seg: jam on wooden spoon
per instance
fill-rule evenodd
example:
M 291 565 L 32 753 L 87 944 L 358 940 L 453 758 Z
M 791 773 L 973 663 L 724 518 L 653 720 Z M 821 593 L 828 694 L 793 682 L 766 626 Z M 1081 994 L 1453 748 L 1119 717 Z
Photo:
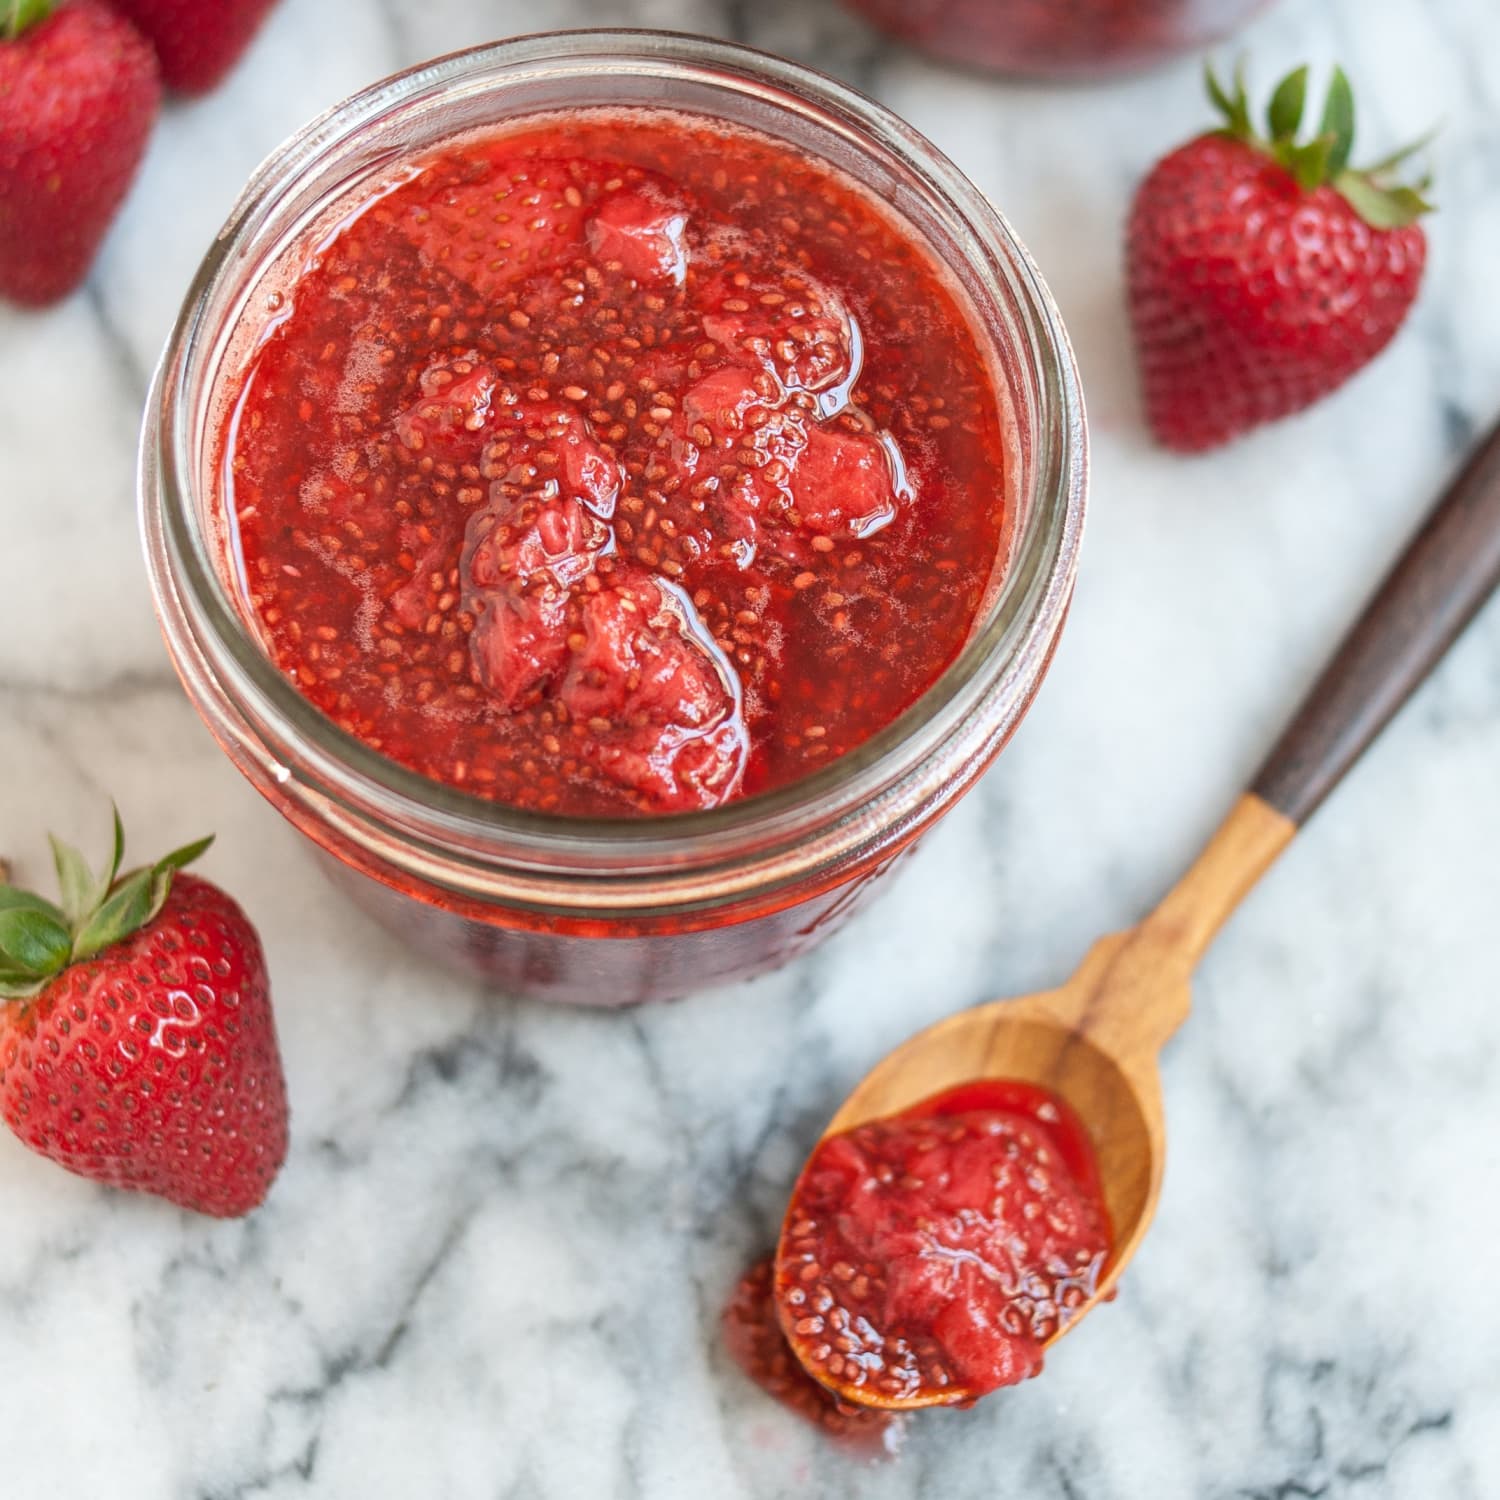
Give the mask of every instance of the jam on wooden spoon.
M 1161 1184 L 1165 1136 L 1157 1057 L 1189 1012 L 1191 973 L 1221 925 L 1500 585 L 1500 430 L 1496 426 L 1414 537 L 1252 783 L 1190 870 L 1140 926 L 1097 941 L 1076 973 L 1058 989 L 980 1006 L 940 1021 L 896 1049 L 867 1075 L 835 1115 L 794 1190 L 776 1254 L 774 1291 L 781 1328 L 803 1369 L 844 1403 L 896 1411 L 963 1403 L 1039 1369 L 1039 1353 L 1111 1290 L 1148 1229 Z
M 895 1117 L 871 1121 L 821 1141 L 796 1185 L 775 1263 L 775 1295 L 785 1334 L 801 1364 L 847 1401 L 915 1406 L 964 1404 L 1040 1371 L 1043 1346 L 1094 1294 L 1109 1251 L 1110 1237 L 1091 1147 L 1081 1124 L 1068 1105 L 1044 1090 L 1016 1082 L 980 1081 L 935 1097 Z

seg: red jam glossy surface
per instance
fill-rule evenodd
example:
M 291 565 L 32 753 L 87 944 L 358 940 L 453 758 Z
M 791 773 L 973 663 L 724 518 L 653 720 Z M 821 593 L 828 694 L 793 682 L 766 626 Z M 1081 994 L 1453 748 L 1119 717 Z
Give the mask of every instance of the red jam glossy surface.
M 1084 1127 L 1060 1099 L 1029 1084 L 985 1081 L 929 1100 L 902 1115 L 872 1122 L 820 1142 L 796 1186 L 775 1261 L 774 1295 L 783 1332 L 804 1369 L 847 1400 L 958 1405 L 1040 1372 L 1043 1346 L 1095 1292 L 1111 1247 L 1110 1233 L 1092 1152 Z
M 906 710 L 956 657 L 991 586 L 1004 535 L 1001 405 L 967 319 L 924 248 L 847 178 L 768 139 L 670 113 L 587 111 L 521 132 L 465 142 L 415 164 L 403 183 L 354 207 L 294 282 L 248 368 L 224 424 L 224 504 L 250 609 L 271 656 L 311 702 L 366 743 L 427 777 L 514 805 L 588 816 L 697 809 L 786 784 L 858 746 Z
M 1094 76 L 1155 63 L 1213 42 L 1249 19 L 1267 0 L 848 0 L 854 9 L 903 40 L 965 65 L 1047 76 Z

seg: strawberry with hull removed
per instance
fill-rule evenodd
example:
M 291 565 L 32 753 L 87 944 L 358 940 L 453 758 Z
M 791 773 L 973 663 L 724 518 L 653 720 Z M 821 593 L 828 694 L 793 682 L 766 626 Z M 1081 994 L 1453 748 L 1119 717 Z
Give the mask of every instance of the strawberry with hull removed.
M 205 880 L 177 872 L 208 848 L 208 838 L 139 870 L 119 874 L 124 838 L 117 815 L 111 864 L 96 877 L 76 850 L 53 840 L 62 899 L 60 906 L 11 885 L 0 885 L 0 1115 L 25 1144 L 68 1170 L 108 1186 L 154 1193 L 184 1208 L 218 1217 L 243 1216 L 263 1201 L 285 1158 L 289 1136 L 286 1095 L 261 944 L 244 913 L 226 894 Z
M 82 282 L 139 168 L 160 103 L 161 86 L 153 50 L 128 22 L 96 0 L 72 0 L 54 10 L 52 0 L 0 0 L 0 296 L 27 307 L 41 307 L 61 299 Z
M 1225 128 L 1194 139 L 1159 162 L 1137 191 L 1126 238 L 1128 295 L 1148 421 L 1159 442 L 1178 451 L 1207 450 L 1259 425 L 1306 408 L 1344 383 L 1378 354 L 1396 333 L 1417 295 L 1426 259 L 1426 239 L 1418 219 L 1429 208 L 1420 189 L 1396 184 L 1391 175 L 1415 146 L 1362 171 L 1348 165 L 1354 130 L 1353 97 L 1343 73 L 1335 70 L 1319 130 L 1309 142 L 1298 142 L 1308 71 L 1301 67 L 1281 82 L 1272 98 L 1266 137 L 1253 130 L 1242 82 L 1228 95 L 1209 71 L 1208 91 L 1226 120 Z

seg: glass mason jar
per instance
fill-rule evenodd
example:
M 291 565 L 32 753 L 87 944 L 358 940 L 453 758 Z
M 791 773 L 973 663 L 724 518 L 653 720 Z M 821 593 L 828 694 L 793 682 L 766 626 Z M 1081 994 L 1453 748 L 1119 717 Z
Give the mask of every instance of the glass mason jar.
M 854 10 L 898 38 L 946 60 L 973 67 L 1040 78 L 1097 78 L 1153 65 L 1181 53 L 1201 49 L 1225 37 L 1268 4 L 1270 0 L 847 0 Z
M 1063 625 L 1075 573 L 1085 500 L 1086 438 L 1078 376 L 1060 318 L 1028 255 L 979 192 L 922 137 L 874 102 L 808 69 L 740 47 L 669 33 L 592 31 L 527 37 L 448 57 L 382 82 L 318 118 L 262 165 L 204 260 L 164 354 L 146 409 L 139 476 L 144 540 L 155 601 L 170 655 L 193 703 L 238 769 L 317 847 L 342 886 L 389 928 L 440 959 L 465 965 L 506 990 L 574 1002 L 612 1004 L 659 998 L 763 971 L 810 949 L 851 914 L 905 851 L 970 787 L 1012 734 L 1041 682 Z M 869 188 L 926 240 L 967 304 L 1004 399 L 1010 464 L 997 476 L 1011 520 L 1008 550 L 966 645 L 942 678 L 903 717 L 853 752 L 789 787 L 703 812 L 599 821 L 520 811 L 423 779 L 360 743 L 314 709 L 268 659 L 250 625 L 216 514 L 217 415 L 287 286 L 290 248 L 314 244 L 347 209 L 350 193 L 369 192 L 406 160 L 458 134 L 551 110 L 651 104 L 739 122 L 828 160 Z

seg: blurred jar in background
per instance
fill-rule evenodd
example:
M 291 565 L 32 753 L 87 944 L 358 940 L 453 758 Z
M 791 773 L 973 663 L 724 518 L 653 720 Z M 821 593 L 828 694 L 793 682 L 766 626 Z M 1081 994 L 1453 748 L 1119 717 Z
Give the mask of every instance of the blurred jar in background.
M 1218 41 L 1265 7 L 1269 0 L 845 0 L 856 12 L 900 39 L 941 58 L 972 67 L 1046 78 L 1098 78 L 1150 65 Z

